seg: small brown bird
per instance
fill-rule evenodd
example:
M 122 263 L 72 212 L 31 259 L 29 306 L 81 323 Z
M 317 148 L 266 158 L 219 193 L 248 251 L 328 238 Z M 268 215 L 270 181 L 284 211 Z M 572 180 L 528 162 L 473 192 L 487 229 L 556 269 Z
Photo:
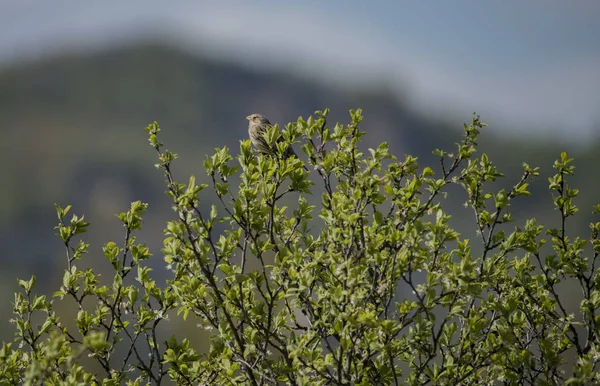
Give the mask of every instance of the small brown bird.
M 275 155 L 276 153 L 275 149 L 269 147 L 264 137 L 264 134 L 272 125 L 268 119 L 261 114 L 251 114 L 245 118 L 249 121 L 248 129 L 249 137 L 254 147 L 263 154 L 271 155 Z M 283 157 L 286 159 L 293 155 L 297 157 L 297 156 L 292 147 L 288 146 L 285 151 Z M 283 138 L 279 136 L 278 142 L 282 142 Z

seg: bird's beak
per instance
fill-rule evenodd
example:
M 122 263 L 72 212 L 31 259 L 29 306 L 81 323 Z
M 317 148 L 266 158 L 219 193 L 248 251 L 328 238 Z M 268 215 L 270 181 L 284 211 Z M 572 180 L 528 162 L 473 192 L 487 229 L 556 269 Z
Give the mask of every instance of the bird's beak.
M 252 116 L 248 116 L 247 115 L 246 120 L 250 121 L 251 117 Z

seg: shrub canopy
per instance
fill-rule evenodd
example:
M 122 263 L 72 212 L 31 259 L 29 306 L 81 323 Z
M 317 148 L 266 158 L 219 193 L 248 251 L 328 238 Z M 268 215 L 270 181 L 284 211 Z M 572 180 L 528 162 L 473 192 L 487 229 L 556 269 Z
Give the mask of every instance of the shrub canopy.
M 113 268 L 110 283 L 91 270 L 76 267 L 90 246 L 77 238 L 90 224 L 57 204 L 58 234 L 66 249 L 66 267 L 61 288 L 50 298 L 34 293 L 35 278 L 19 281 L 22 291 L 16 294 L 14 308 L 15 342 L 3 344 L 0 354 L 0 384 L 159 384 L 168 380 L 184 385 L 279 384 L 305 385 L 494 384 L 582 384 L 598 382 L 600 299 L 597 259 L 600 251 L 600 222 L 592 223 L 589 237 L 567 237 L 568 219 L 578 211 L 572 200 L 579 194 L 566 182 L 575 170 L 565 152 L 554 164 L 556 174 L 548 180 L 561 226 L 547 229 L 532 219 L 514 226 L 509 204 L 530 194 L 527 185 L 540 172 L 524 163 L 522 175 L 510 189 L 494 191 L 488 185 L 503 176 L 485 154 L 477 155 L 477 138 L 484 125 L 476 115 L 464 129 L 464 137 L 453 153 L 436 150 L 440 165 L 420 168 L 415 157 L 395 158 L 384 143 L 366 153 L 360 151 L 362 111 L 350 111 L 350 124 L 327 125 L 328 109 L 287 125 L 283 131 L 276 125 L 264 135 L 269 145 L 278 144 L 278 156 L 256 155 L 249 140 L 242 141 L 235 160 L 227 148 L 219 149 L 203 163 L 208 176 L 179 183 L 172 172 L 177 157 L 159 142 L 160 128 L 156 122 L 146 128 L 173 203 L 174 219 L 166 224 L 162 253 L 169 274 L 166 282 L 157 283 L 146 263 L 152 253 L 136 239 L 147 203 L 135 202 L 117 217 L 126 229 L 124 240 L 104 244 L 103 252 Z M 444 199 L 450 186 L 459 186 L 466 200 L 465 221 L 473 221 L 478 237 L 468 241 L 452 228 Z M 166 321 L 177 317 L 210 334 L 210 350 L 199 353 L 184 336 L 163 336 Z M 77 307 L 76 323 L 65 323 L 54 311 L 56 302 L 69 302 Z M 312 172 L 305 172 L 301 159 L 282 157 L 288 145 L 300 142 Z M 582 301 L 577 307 L 559 286 L 566 281 L 580 287 Z M 202 190 L 210 190 L 216 198 L 214 206 L 199 197 Z

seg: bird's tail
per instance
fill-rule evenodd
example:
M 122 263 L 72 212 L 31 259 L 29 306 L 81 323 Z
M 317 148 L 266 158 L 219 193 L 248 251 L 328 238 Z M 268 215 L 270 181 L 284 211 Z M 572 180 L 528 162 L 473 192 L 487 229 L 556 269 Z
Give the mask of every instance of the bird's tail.
M 288 146 L 285 151 L 283 156 L 286 161 L 289 157 L 293 156 L 299 159 L 299 158 L 292 147 L 293 146 Z M 303 167 L 306 171 L 310 171 L 309 170 L 304 164 Z

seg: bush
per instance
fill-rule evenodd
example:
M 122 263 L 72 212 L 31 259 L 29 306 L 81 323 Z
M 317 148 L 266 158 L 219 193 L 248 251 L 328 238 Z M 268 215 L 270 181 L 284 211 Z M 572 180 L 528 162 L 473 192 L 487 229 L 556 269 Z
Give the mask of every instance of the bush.
M 61 287 L 51 299 L 34 294 L 35 278 L 19 281 L 23 292 L 16 294 L 14 307 L 15 343 L 4 343 L 0 353 L 1 384 L 157 384 L 170 381 L 181 385 L 281 384 L 304 385 L 492 384 L 583 384 L 597 382 L 600 285 L 597 267 L 600 223 L 592 223 L 589 239 L 566 236 L 566 220 L 578 211 L 573 202 L 578 192 L 566 183 L 574 168 L 564 152 L 554 165 L 557 174 L 549 180 L 561 226 L 547 231 L 533 219 L 511 229 L 510 202 L 529 195 L 528 183 L 540 173 L 524 163 L 522 176 L 511 189 L 492 192 L 488 184 L 502 176 L 484 153 L 476 158 L 477 136 L 484 125 L 476 115 L 464 128 L 465 136 L 455 153 L 435 151 L 441 162 L 438 174 L 429 167 L 420 169 L 414 156 L 398 162 L 384 143 L 367 155 L 359 152 L 361 111 L 351 111 L 351 124 L 326 127 L 327 110 L 287 125 L 276 156 L 254 155 L 249 140 L 241 142 L 236 167 L 227 148 L 218 149 L 205 163 L 209 184 L 198 184 L 192 176 L 186 185 L 174 180 L 172 169 L 176 156 L 159 143 L 159 126 L 154 122 L 146 130 L 167 180 L 168 194 L 174 203 L 175 219 L 167 223 L 162 252 L 170 277 L 162 286 L 157 284 L 145 262 L 151 255 L 148 247 L 135 241 L 147 204 L 135 201 L 127 212 L 118 215 L 127 232 L 121 245 L 110 241 L 102 248 L 115 273 L 111 283 L 105 286 L 96 272 L 76 268 L 90 246 L 74 239 L 90 225 L 81 217 L 66 218 L 70 208 L 57 207 L 59 235 L 66 247 L 67 265 Z M 477 240 L 463 239 L 451 226 L 442 199 L 453 184 L 466 192 L 466 205 L 474 215 Z M 158 328 L 177 316 L 212 332 L 209 352 L 197 352 L 186 338 L 163 338 Z M 54 303 L 71 299 L 77 305 L 76 327 L 67 327 L 53 311 Z M 568 281 L 580 286 L 583 300 L 576 313 L 568 312 L 570 299 L 559 290 L 559 284 Z M 287 144 L 300 141 L 314 171 L 306 173 L 299 158 L 282 159 Z M 206 212 L 198 195 L 204 189 L 214 190 L 218 203 Z M 312 175 L 322 188 L 320 205 L 312 205 Z M 273 127 L 265 137 L 272 144 L 278 143 L 279 127 Z M 239 187 L 229 181 L 239 176 Z

